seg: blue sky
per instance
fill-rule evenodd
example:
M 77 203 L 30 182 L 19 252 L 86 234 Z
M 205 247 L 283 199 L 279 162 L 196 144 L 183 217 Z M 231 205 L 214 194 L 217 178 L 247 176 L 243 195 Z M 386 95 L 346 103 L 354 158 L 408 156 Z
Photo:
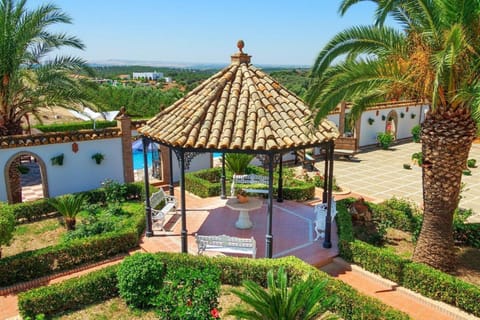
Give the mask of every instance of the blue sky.
M 357 4 L 343 18 L 337 13 L 340 0 L 246 0 L 240 1 L 218 0 L 166 0 L 58 0 L 54 2 L 73 18 L 73 24 L 56 27 L 55 31 L 63 31 L 78 37 L 86 44 L 86 51 L 71 50 L 61 52 L 75 55 L 90 61 L 99 61 L 119 59 L 178 62 L 213 63 L 229 63 L 230 55 L 236 51 L 236 43 L 239 38 L 246 42 L 244 51 L 253 56 L 252 60 L 253 64 L 270 64 L 311 65 L 319 51 L 334 34 L 352 25 L 367 24 L 372 22 L 373 6 L 369 2 Z M 34 7 L 46 2 L 42 0 L 29 0 L 29 6 Z

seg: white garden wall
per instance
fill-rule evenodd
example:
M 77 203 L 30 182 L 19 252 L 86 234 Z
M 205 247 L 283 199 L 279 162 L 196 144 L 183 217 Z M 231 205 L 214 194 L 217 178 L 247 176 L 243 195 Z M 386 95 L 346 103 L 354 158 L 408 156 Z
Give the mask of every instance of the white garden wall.
M 78 147 L 78 152 L 74 153 L 72 150 L 72 143 L 62 143 L 23 147 L 4 149 L 0 150 L 0 166 L 2 178 L 0 182 L 0 201 L 7 201 L 7 195 L 5 171 L 6 164 L 12 156 L 21 152 L 30 152 L 42 159 L 46 166 L 46 172 L 48 184 L 48 192 L 50 197 L 54 197 L 59 195 L 98 188 L 105 179 L 112 179 L 120 182 L 124 182 L 121 138 L 115 138 L 113 139 L 102 139 L 83 141 L 77 141 Z M 64 154 L 64 161 L 62 166 L 52 165 L 51 158 L 62 153 Z M 100 165 L 97 165 L 95 161 L 90 157 L 97 152 L 104 154 L 104 159 Z

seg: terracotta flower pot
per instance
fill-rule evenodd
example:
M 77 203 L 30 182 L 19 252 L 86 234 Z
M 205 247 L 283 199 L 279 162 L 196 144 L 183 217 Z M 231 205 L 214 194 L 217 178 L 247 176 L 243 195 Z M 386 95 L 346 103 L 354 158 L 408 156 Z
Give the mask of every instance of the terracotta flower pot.
M 237 194 L 237 199 L 239 203 L 244 203 L 248 202 L 248 196 L 239 194 Z

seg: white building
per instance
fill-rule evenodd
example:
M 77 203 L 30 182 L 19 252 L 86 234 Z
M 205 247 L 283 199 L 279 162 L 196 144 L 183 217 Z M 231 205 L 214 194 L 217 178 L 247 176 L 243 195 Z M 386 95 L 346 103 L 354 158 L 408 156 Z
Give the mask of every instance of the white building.
M 133 72 L 133 80 L 137 79 L 156 80 L 163 79 L 164 77 L 163 73 L 162 72 L 158 72 L 155 71 L 151 72 Z

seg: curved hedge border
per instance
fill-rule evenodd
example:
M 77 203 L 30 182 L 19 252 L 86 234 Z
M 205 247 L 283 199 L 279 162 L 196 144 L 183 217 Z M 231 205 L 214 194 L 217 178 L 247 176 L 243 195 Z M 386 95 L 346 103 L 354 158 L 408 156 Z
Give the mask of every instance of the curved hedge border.
M 340 256 L 349 261 L 358 264 L 367 270 L 380 275 L 395 282 L 404 287 L 412 290 L 430 298 L 444 302 L 455 306 L 478 317 L 480 314 L 480 305 L 479 301 L 480 293 L 480 287 L 463 281 L 455 277 L 442 272 L 423 264 L 415 263 L 410 260 L 399 257 L 386 249 L 378 248 L 364 242 L 354 239 L 352 223 L 350 215 L 347 209 L 347 204 L 352 201 L 348 199 L 337 202 L 337 221 L 339 236 L 339 244 Z
M 134 213 L 135 215 L 134 221 L 131 226 L 124 230 L 105 234 L 83 239 L 74 240 L 66 244 L 61 244 L 48 247 L 37 250 L 24 252 L 16 255 L 0 259 L 0 286 L 8 286 L 21 282 L 28 281 L 45 276 L 71 269 L 86 263 L 90 263 L 104 260 L 117 254 L 126 253 L 131 249 L 138 246 L 139 241 L 145 227 L 145 221 L 142 209 Z
M 249 279 L 265 286 L 266 274 L 268 270 L 282 266 L 288 271 L 290 283 L 311 274 L 319 279 L 329 278 L 326 290 L 337 297 L 331 310 L 346 319 L 382 319 L 397 320 L 410 319 L 407 315 L 386 305 L 375 299 L 362 295 L 341 281 L 334 279 L 297 258 L 291 257 L 276 259 L 255 259 L 224 257 L 217 257 L 213 258 L 172 253 L 158 253 L 169 269 L 179 266 L 194 268 L 202 268 L 213 264 L 221 270 L 221 280 L 223 284 L 240 285 L 242 281 Z M 112 266 L 86 275 L 78 278 L 68 280 L 61 283 L 35 289 L 20 294 L 18 303 L 21 315 L 25 317 L 32 317 L 38 314 L 52 315 L 63 311 L 79 309 L 89 304 L 101 302 L 119 295 L 116 286 L 117 282 L 116 273 L 118 266 Z
M 186 190 L 194 194 L 203 198 L 216 196 L 220 196 L 221 188 L 220 180 L 221 172 L 221 168 L 211 168 L 185 174 L 185 184 Z M 294 180 L 295 186 L 283 186 L 283 198 L 286 200 L 304 201 L 313 199 L 315 195 L 315 187 L 314 183 L 309 183 L 298 180 Z M 242 187 L 256 189 L 267 189 L 267 186 L 261 184 L 257 185 L 246 185 L 238 184 L 237 187 L 242 189 Z M 227 182 L 226 189 L 227 194 L 230 194 L 230 186 Z M 278 189 L 276 184 L 272 190 L 276 194 Z M 226 177 L 231 179 L 231 172 Z M 259 170 L 257 170 L 256 174 L 261 174 Z M 253 171 L 253 167 L 248 167 Z

